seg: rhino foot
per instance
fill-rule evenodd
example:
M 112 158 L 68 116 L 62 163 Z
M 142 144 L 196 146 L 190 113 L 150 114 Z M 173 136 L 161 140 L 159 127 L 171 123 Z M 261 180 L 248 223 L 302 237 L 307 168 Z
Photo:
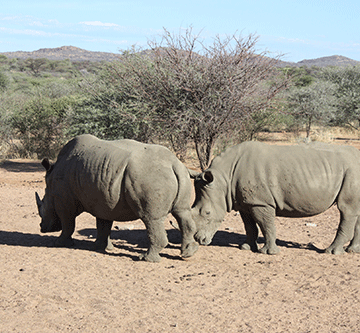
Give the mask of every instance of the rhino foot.
M 280 251 L 280 250 L 276 245 L 274 246 L 270 246 L 266 245 L 260 249 L 259 250 L 260 253 L 274 255 L 279 253 Z
M 74 246 L 74 240 L 71 238 L 62 238 L 60 237 L 55 240 L 55 244 L 53 244 L 57 247 L 70 247 Z
M 325 251 L 325 253 L 337 255 L 346 253 L 345 252 L 345 250 L 341 247 L 333 247 L 332 246 L 328 247 Z
M 240 249 L 243 250 L 249 251 L 250 250 L 254 252 L 258 252 L 258 247 L 256 243 L 252 245 L 251 245 L 247 243 L 242 243 L 244 244 L 240 245 Z
M 186 258 L 190 257 L 196 253 L 199 247 L 199 244 L 195 242 L 190 242 L 192 243 L 187 244 L 185 248 L 185 249 L 182 250 L 181 253 L 182 258 Z
M 109 237 L 106 241 L 102 241 L 96 240 L 94 244 L 94 250 L 103 251 L 110 251 L 114 250 L 114 247 Z
M 360 245 L 351 245 L 346 248 L 346 252 L 351 253 L 360 253 Z
M 152 253 L 151 253 L 148 251 L 139 256 L 139 259 L 142 260 L 150 262 L 160 262 L 161 260 L 161 256 L 157 253 L 158 254 Z

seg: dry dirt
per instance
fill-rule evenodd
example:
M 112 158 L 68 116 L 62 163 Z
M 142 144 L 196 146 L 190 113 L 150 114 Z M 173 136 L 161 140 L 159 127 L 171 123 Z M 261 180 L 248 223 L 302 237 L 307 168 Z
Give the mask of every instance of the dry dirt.
M 111 253 L 92 252 L 91 245 L 96 234 L 94 217 L 83 213 L 77 220 L 74 248 L 56 248 L 52 245 L 58 233 L 40 234 L 34 191 L 44 194 L 44 172 L 37 161 L 11 160 L 0 164 L 0 332 L 229 332 L 360 332 L 360 254 L 328 255 L 323 252 L 335 236 L 339 215 L 335 207 L 316 217 L 303 219 L 277 219 L 278 243 L 281 249 L 280 255 L 272 256 L 238 250 L 238 244 L 244 240 L 244 230 L 240 217 L 233 212 L 229 213 L 210 246 L 203 247 L 189 260 L 180 260 L 180 234 L 167 223 L 169 246 L 162 251 L 162 261 L 157 264 L 138 261 L 138 255 L 147 248 L 147 236 L 141 221 L 114 224 L 112 234 L 115 250 Z

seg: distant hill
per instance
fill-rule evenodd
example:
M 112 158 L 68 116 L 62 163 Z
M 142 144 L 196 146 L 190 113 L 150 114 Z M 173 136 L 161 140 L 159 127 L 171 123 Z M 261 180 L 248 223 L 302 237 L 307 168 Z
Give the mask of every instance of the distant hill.
M 64 46 L 56 48 L 45 48 L 30 52 L 21 51 L 0 53 L 10 58 L 18 58 L 22 59 L 33 58 L 46 58 L 50 60 L 61 60 L 68 59 L 72 61 L 109 61 L 118 60 L 120 55 L 115 53 L 99 52 L 88 51 L 83 49 L 72 46 Z M 315 66 L 319 67 L 336 66 L 356 65 L 360 65 L 360 61 L 353 60 L 344 56 L 335 55 L 314 59 L 303 60 L 296 63 L 292 62 L 278 61 L 278 67 L 284 67 L 288 66 L 293 67 L 298 67 L 305 66 L 310 67 Z
M 97 52 L 89 51 L 79 48 L 72 46 L 63 46 L 56 48 L 45 48 L 30 52 L 21 51 L 0 53 L 0 54 L 4 55 L 9 58 L 18 58 L 22 59 L 33 58 L 45 58 L 51 60 L 61 60 L 68 59 L 72 61 L 109 61 L 118 60 L 119 54 L 110 53 L 104 52 Z
M 301 66 L 310 67 L 314 66 L 318 67 L 337 66 L 360 65 L 360 61 L 353 60 L 349 58 L 342 56 L 336 55 L 332 55 L 334 56 L 330 56 L 313 59 L 308 59 L 300 61 L 296 63 L 292 62 L 279 61 L 278 67 L 303 67 Z

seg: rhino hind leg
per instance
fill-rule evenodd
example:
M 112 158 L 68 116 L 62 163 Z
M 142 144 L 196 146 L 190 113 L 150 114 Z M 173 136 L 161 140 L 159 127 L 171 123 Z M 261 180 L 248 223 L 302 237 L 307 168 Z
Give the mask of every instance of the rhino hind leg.
M 344 247 L 345 243 L 346 243 L 350 240 L 352 240 L 350 245 L 348 249 L 349 252 L 357 252 L 350 249 L 358 249 L 359 245 L 358 243 L 359 237 L 357 233 L 358 229 L 357 223 L 358 217 L 351 214 L 347 214 L 340 210 L 341 215 L 340 222 L 335 238 L 331 245 L 325 250 L 326 253 L 335 254 L 342 254 L 345 252 Z
M 97 237 L 95 242 L 94 245 L 95 250 L 105 251 L 106 250 L 110 251 L 114 249 L 114 247 L 110 239 L 111 230 L 113 222 L 113 221 L 106 220 L 98 218 L 96 218 L 97 233 Z
M 258 235 L 258 228 L 255 221 L 251 215 L 243 212 L 240 212 L 243 221 L 246 233 L 246 239 L 244 243 L 240 245 L 240 249 L 243 250 L 250 250 L 254 252 L 258 252 L 258 247 L 257 243 Z
M 360 253 L 360 218 L 358 218 L 356 223 L 354 232 L 354 236 L 346 250 L 349 253 Z
M 161 218 L 159 219 L 145 220 L 144 222 L 146 227 L 150 244 L 149 249 L 144 253 L 139 256 L 139 260 L 144 260 L 150 262 L 159 262 L 161 259 L 160 255 L 160 251 L 167 246 L 168 242 L 167 235 L 165 229 L 164 222 L 165 218 Z
M 276 238 L 275 215 L 275 211 L 272 207 L 264 206 L 266 207 L 256 206 L 257 207 L 252 207 L 251 212 L 254 219 L 258 224 L 262 232 L 265 239 L 265 244 L 259 251 L 260 253 L 267 254 L 276 254 L 280 252 L 280 250 L 276 244 Z
M 195 223 L 192 218 L 190 210 L 183 210 L 179 212 L 171 212 L 176 219 L 180 228 L 182 234 L 182 238 L 181 253 L 182 258 L 188 258 L 192 256 L 198 251 L 199 245 L 195 240 L 194 236 L 197 230 Z
M 354 236 L 356 226 L 357 222 L 357 216 L 348 216 L 341 211 L 341 217 L 339 226 L 334 240 L 330 246 L 325 250 L 326 253 L 335 254 L 341 254 L 345 252 L 344 245 L 347 241 L 352 240 L 351 244 L 352 244 L 352 248 L 356 248 L 358 246 L 357 242 L 358 236 Z M 348 247 L 351 249 L 351 245 Z M 352 238 L 356 238 L 355 240 Z

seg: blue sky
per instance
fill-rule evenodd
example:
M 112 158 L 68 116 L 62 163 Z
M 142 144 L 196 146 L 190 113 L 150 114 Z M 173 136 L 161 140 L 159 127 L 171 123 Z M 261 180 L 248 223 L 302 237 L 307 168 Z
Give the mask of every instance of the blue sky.
M 159 38 L 165 27 L 168 31 L 177 33 L 182 29 L 192 26 L 195 32 L 202 31 L 201 36 L 208 40 L 217 35 L 231 35 L 237 32 L 245 37 L 252 33 L 260 37 L 256 46 L 259 51 L 269 51 L 272 55 L 283 54 L 282 60 L 296 62 L 302 60 L 334 55 L 341 55 L 360 61 L 360 0 L 268 0 L 224 0 L 220 1 L 204 0 L 133 0 L 123 1 L 105 0 L 101 1 L 85 0 L 46 1 L 12 0 L 2 2 L 0 9 L 0 52 L 17 51 L 33 51 L 42 48 L 51 48 L 70 45 L 92 51 L 100 51 L 117 53 L 134 45 L 146 47 L 148 39 Z

